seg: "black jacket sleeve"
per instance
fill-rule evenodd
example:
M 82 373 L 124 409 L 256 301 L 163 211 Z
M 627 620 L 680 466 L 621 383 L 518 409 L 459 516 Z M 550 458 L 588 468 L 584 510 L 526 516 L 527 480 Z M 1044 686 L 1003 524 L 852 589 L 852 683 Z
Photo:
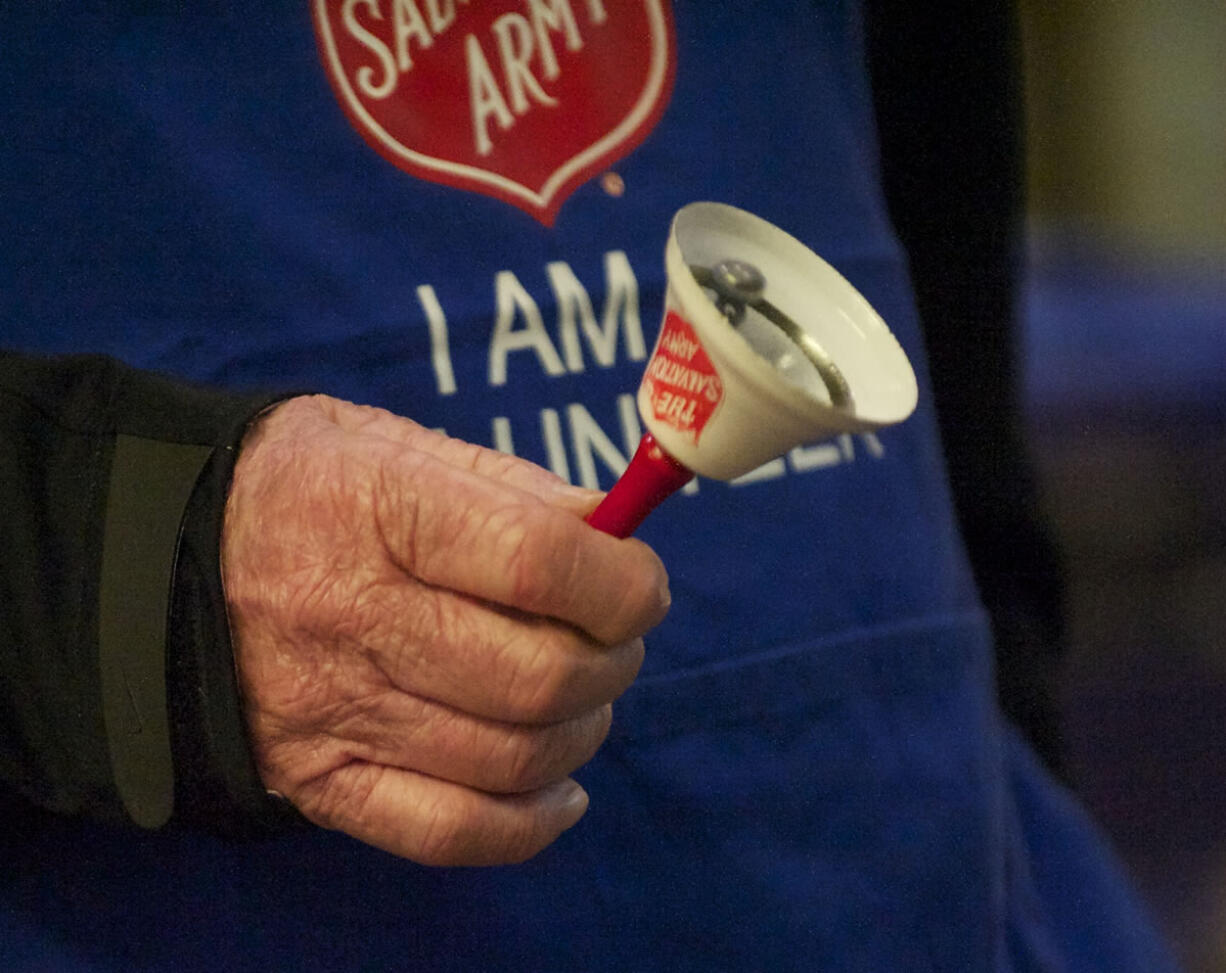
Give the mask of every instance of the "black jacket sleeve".
M 1062 567 L 1039 511 L 1036 485 L 1019 418 L 1019 385 L 1016 361 L 1024 195 L 1022 74 L 1016 5 L 1010 0 L 954 0 L 934 6 L 903 0 L 866 0 L 866 37 L 881 151 L 882 183 L 891 217 L 908 257 L 915 296 L 925 336 L 936 408 L 960 525 L 982 597 L 993 621 L 1002 709 L 1026 732 L 1051 768 L 1061 769 L 1062 749 L 1055 689 L 1065 642 Z
M 225 496 L 238 444 L 249 421 L 280 396 L 232 394 L 192 387 L 91 355 L 46 359 L 0 352 L 0 593 L 0 782 L 45 809 L 159 827 L 174 819 L 228 832 L 275 827 L 288 816 L 280 803 L 265 795 L 250 759 L 234 672 L 219 571 L 218 547 Z

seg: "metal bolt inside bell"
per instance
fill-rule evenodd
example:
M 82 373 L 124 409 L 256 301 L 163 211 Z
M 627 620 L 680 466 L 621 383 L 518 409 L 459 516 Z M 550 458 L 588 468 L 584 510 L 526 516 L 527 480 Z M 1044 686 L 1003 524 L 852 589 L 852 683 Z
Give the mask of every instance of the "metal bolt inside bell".
M 759 301 L 763 296 L 766 285 L 765 277 L 757 267 L 743 260 L 731 259 L 721 261 L 709 269 L 692 268 L 700 284 L 714 290 L 716 294 L 715 304 L 717 308 L 732 324 L 737 325 L 743 320 L 746 307 Z
M 759 269 L 746 261 L 733 259 L 722 261 L 712 268 L 713 284 L 716 290 L 723 295 L 738 300 L 742 303 L 753 303 L 762 297 L 765 290 L 766 282 L 765 277 Z

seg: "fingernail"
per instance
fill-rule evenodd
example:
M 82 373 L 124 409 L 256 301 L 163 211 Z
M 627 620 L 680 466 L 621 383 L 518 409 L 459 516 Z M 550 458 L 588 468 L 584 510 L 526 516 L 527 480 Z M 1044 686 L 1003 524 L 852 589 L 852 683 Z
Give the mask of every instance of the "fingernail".
M 590 798 L 586 791 L 574 781 L 568 779 L 551 786 L 547 798 L 554 808 L 564 828 L 569 828 L 583 816 L 589 806 Z
M 668 574 L 661 564 L 658 571 L 657 588 L 657 609 L 652 623 L 652 627 L 660 623 L 666 616 L 671 605 L 672 600 Z

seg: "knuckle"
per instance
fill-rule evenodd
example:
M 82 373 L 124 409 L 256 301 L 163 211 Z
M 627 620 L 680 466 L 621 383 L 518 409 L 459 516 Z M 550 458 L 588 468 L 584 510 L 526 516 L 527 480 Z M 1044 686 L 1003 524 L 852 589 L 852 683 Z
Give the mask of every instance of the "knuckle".
M 585 682 L 582 664 L 575 654 L 559 650 L 555 640 L 538 631 L 529 649 L 520 652 L 507 685 L 508 703 L 516 722 L 539 724 L 556 722 L 575 715 L 575 711 L 586 708 Z
M 611 706 L 605 704 L 563 723 L 542 727 L 517 728 L 499 739 L 490 758 L 487 775 L 490 789 L 498 793 L 521 794 L 537 790 L 570 774 L 590 760 L 607 736 L 611 723 Z
M 550 755 L 539 734 L 512 733 L 503 737 L 494 760 L 491 777 L 494 791 L 504 793 L 520 793 L 532 790 L 546 782 Z
M 547 599 L 551 585 L 549 566 L 541 557 L 542 545 L 539 533 L 529 529 L 521 517 L 498 526 L 499 545 L 502 549 L 506 574 L 510 588 L 510 597 L 513 605 L 528 610 L 533 610 Z
M 417 486 L 419 480 L 429 479 L 433 467 L 426 456 L 402 450 L 376 467 L 371 492 L 373 499 L 370 505 L 374 529 L 383 547 L 402 570 L 413 576 L 428 571 L 427 554 L 438 541 L 427 532 L 429 518 L 422 517 L 422 497 Z
M 510 523 L 502 536 L 511 595 L 514 605 L 529 611 L 555 612 L 569 601 L 567 596 L 576 576 L 581 550 L 577 532 L 571 529 L 566 519 L 545 513 L 535 516 L 524 511 Z
M 573 719 L 594 709 L 611 703 L 630 687 L 637 675 L 645 656 L 644 640 L 637 638 L 606 648 L 593 645 L 555 626 L 540 626 L 528 632 L 529 646 L 506 650 L 515 656 L 515 661 L 505 668 L 510 674 L 506 681 L 505 703 L 509 721 L 537 725 L 553 724 Z
M 660 622 L 667 611 L 668 599 L 662 592 L 667 589 L 667 576 L 658 558 L 644 546 L 643 550 L 651 557 L 639 557 L 628 563 L 605 602 L 607 608 L 604 621 L 605 635 L 612 641 L 620 641 L 640 636 Z
M 567 718 L 576 704 L 572 687 L 575 680 L 568 673 L 564 673 L 559 666 L 553 666 L 535 677 L 524 696 L 525 702 L 524 712 L 532 723 L 548 723 Z

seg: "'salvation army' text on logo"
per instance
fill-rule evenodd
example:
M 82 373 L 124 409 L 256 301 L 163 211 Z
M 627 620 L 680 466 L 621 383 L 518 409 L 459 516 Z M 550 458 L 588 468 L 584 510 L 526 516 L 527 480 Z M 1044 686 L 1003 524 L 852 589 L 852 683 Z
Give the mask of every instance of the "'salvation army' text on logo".
M 692 437 L 695 444 L 723 398 L 723 384 L 714 365 L 703 348 L 693 327 L 675 311 L 670 310 L 666 316 L 656 347 L 643 379 L 655 418 Z
M 416 177 L 490 195 L 514 204 L 550 226 L 561 204 L 584 181 L 632 151 L 658 122 L 671 93 L 674 65 L 672 23 L 668 0 L 314 0 L 314 18 L 321 54 L 337 96 L 354 126 L 385 158 Z

